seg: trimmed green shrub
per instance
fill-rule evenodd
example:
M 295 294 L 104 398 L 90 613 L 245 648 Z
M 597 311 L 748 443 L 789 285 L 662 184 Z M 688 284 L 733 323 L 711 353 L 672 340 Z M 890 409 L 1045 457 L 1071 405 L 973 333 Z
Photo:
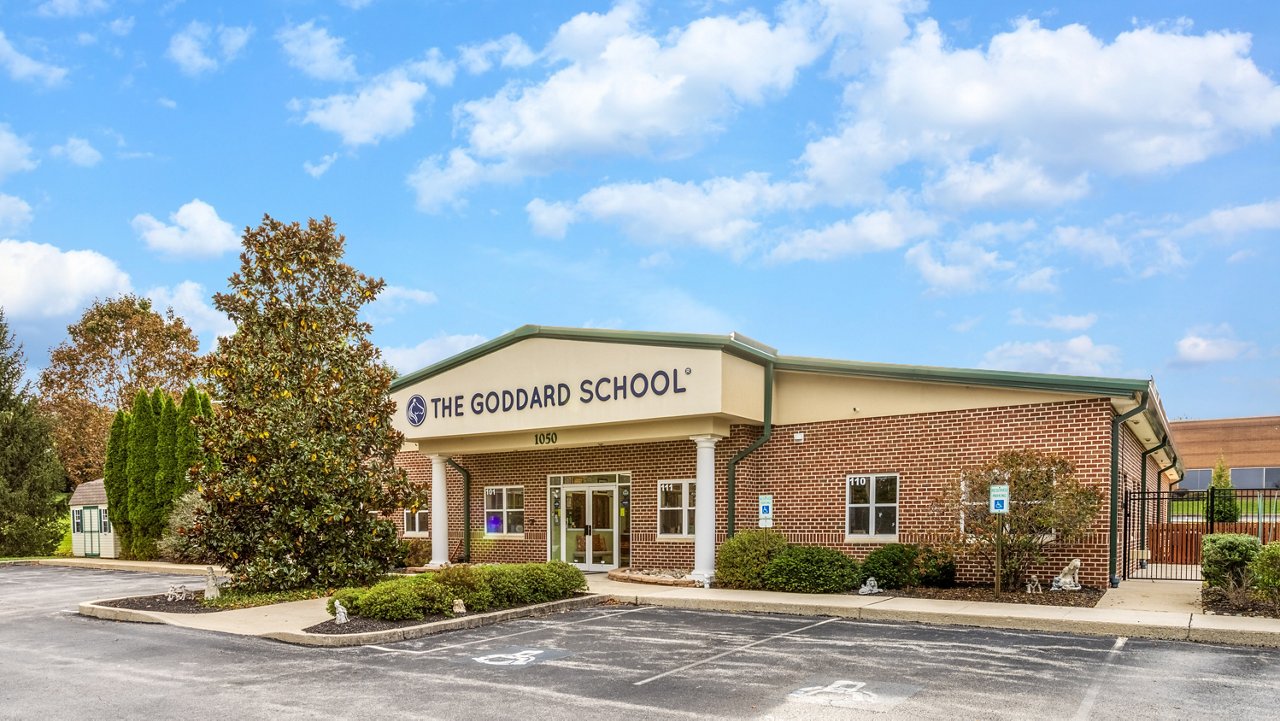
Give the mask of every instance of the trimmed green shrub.
M 806 593 L 844 593 L 857 586 L 859 577 L 857 563 L 838 550 L 814 546 L 789 546 L 774 556 L 764 569 L 762 575 L 764 586 L 767 590 Z
M 954 554 L 945 549 L 928 546 L 922 546 L 919 551 L 916 564 L 917 568 L 919 585 L 934 588 L 950 588 L 954 586 L 957 568 Z
M 398 579 L 379 583 L 371 587 L 357 599 L 349 609 L 357 615 L 389 621 L 412 620 L 422 620 L 425 616 L 423 608 L 427 601 L 426 594 L 420 593 L 419 586 L 432 585 L 443 590 L 443 587 L 428 579 L 415 578 L 410 583 L 408 579 Z
M 1242 534 L 1212 534 L 1202 537 L 1202 576 L 1210 587 L 1245 587 L 1249 566 L 1261 549 L 1261 543 L 1256 537 Z
M 337 615 L 334 606 L 334 600 L 340 600 L 349 613 L 353 611 L 361 597 L 367 589 L 359 588 L 343 588 L 334 592 L 327 603 L 327 610 L 330 615 Z
M 787 541 L 781 533 L 767 529 L 754 529 L 740 532 L 724 542 L 718 549 L 715 578 L 717 585 L 737 589 L 764 589 L 763 573 L 766 567 L 774 557 L 787 548 Z
M 432 575 L 427 574 L 396 582 L 402 583 L 411 587 L 420 611 L 423 616 L 436 616 L 453 617 L 453 600 L 458 597 L 454 590 L 436 581 Z M 362 604 L 360 608 L 360 615 L 372 615 L 365 611 L 362 598 Z
M 1273 542 L 1267 544 L 1260 549 L 1249 564 L 1249 574 L 1255 588 L 1264 594 L 1274 603 L 1280 603 L 1280 542 Z
M 874 577 L 879 587 L 887 589 L 895 589 L 917 586 L 921 584 L 919 565 L 920 548 L 911 544 L 891 543 L 880 547 L 871 552 L 862 564 L 859 581 L 864 582 L 869 578 Z
M 437 571 L 431 574 L 436 581 L 448 589 L 454 597 L 463 600 L 468 612 L 477 613 L 492 610 L 494 602 L 493 594 L 483 576 L 475 571 L 472 565 L 455 565 Z
M 565 598 L 577 593 L 586 592 L 588 587 L 583 572 L 570 564 L 560 561 L 552 561 L 544 564 L 548 575 L 555 598 Z

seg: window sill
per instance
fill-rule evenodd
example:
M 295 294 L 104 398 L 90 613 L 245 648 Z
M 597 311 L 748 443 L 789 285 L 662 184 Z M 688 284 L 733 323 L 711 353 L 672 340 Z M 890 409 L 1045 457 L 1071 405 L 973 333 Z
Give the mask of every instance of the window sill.
M 483 537 L 486 539 L 509 540 L 522 540 L 526 537 L 524 533 L 485 533 Z
M 657 534 L 656 540 L 662 542 L 666 542 L 687 543 L 695 541 L 695 535 L 683 535 L 661 534 Z
M 429 532 L 404 532 L 403 535 L 404 538 L 429 538 L 430 536 Z
M 898 542 L 898 534 L 878 534 L 876 535 L 846 535 L 845 539 L 845 543 L 860 544 L 889 544 Z

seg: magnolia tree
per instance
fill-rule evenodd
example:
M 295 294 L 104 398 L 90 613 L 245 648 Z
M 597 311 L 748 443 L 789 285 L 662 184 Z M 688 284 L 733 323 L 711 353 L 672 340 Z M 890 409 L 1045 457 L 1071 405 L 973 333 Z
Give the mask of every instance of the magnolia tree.
M 1101 494 L 1079 482 L 1074 473 L 1074 466 L 1068 459 L 1054 454 L 1027 449 L 1005 451 L 983 466 L 966 469 L 945 490 L 937 502 L 947 514 L 959 521 L 953 531 L 951 540 L 958 553 L 977 558 L 995 576 L 997 590 L 1003 581 L 1019 582 L 1032 565 L 1045 559 L 1047 550 L 1052 546 L 1069 544 L 1081 539 L 1091 525 L 1102 502 Z M 1009 485 L 1008 513 L 990 512 L 990 489 L 992 485 Z
M 393 525 L 378 515 L 402 507 L 412 494 L 405 474 L 392 463 L 403 439 L 390 423 L 394 405 L 388 394 L 394 373 L 368 338 L 372 328 L 358 319 L 359 308 L 373 300 L 385 284 L 341 262 L 345 240 L 330 219 L 286 224 L 267 217 L 258 228 L 245 230 L 240 270 L 229 278 L 229 291 L 215 295 L 214 305 L 236 323 L 236 333 L 221 339 L 203 368 L 219 406 L 200 432 L 209 461 L 192 475 L 205 504 L 192 529 L 210 554 L 233 574 L 236 586 L 251 591 L 313 587 L 328 588 L 369 583 L 394 565 L 401 552 Z

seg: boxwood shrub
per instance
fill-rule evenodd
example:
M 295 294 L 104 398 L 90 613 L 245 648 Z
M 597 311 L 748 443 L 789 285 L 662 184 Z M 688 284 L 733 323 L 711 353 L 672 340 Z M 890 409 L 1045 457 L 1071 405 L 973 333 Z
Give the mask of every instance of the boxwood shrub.
M 1267 544 L 1260 549 L 1249 565 L 1249 573 L 1254 587 L 1274 603 L 1280 603 L 1280 542 L 1273 542 Z
M 737 533 L 722 544 L 717 553 L 715 579 L 718 585 L 729 588 L 742 589 L 761 589 L 765 588 L 763 576 L 765 568 L 773 558 L 787 548 L 787 541 L 781 533 L 766 529 L 753 529 Z
M 762 573 L 763 584 L 767 590 L 806 593 L 842 593 L 852 590 L 858 583 L 858 567 L 855 561 L 837 550 L 823 547 L 794 545 L 786 548 L 774 556 L 765 567 Z
M 1202 538 L 1202 576 L 1210 587 L 1240 588 L 1245 586 L 1248 568 L 1261 549 L 1261 543 L 1257 537 L 1241 534 L 1209 534 Z
M 918 564 L 920 553 L 919 547 L 909 544 L 891 543 L 873 550 L 862 563 L 859 581 L 864 582 L 869 578 L 874 577 L 879 587 L 887 589 L 907 588 L 920 585 L 921 579 L 920 568 Z
M 935 588 L 950 588 L 954 586 L 957 568 L 954 554 L 947 550 L 924 545 L 920 550 L 917 560 L 917 565 L 920 585 Z

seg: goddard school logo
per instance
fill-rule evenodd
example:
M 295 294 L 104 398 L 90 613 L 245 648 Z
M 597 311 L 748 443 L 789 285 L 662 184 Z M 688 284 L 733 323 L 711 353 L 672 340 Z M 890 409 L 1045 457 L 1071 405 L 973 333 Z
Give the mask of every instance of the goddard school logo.
M 408 401 L 406 405 L 406 414 L 408 422 L 415 427 L 420 426 L 425 420 L 427 413 L 427 405 L 425 399 L 420 395 L 413 395 Z

